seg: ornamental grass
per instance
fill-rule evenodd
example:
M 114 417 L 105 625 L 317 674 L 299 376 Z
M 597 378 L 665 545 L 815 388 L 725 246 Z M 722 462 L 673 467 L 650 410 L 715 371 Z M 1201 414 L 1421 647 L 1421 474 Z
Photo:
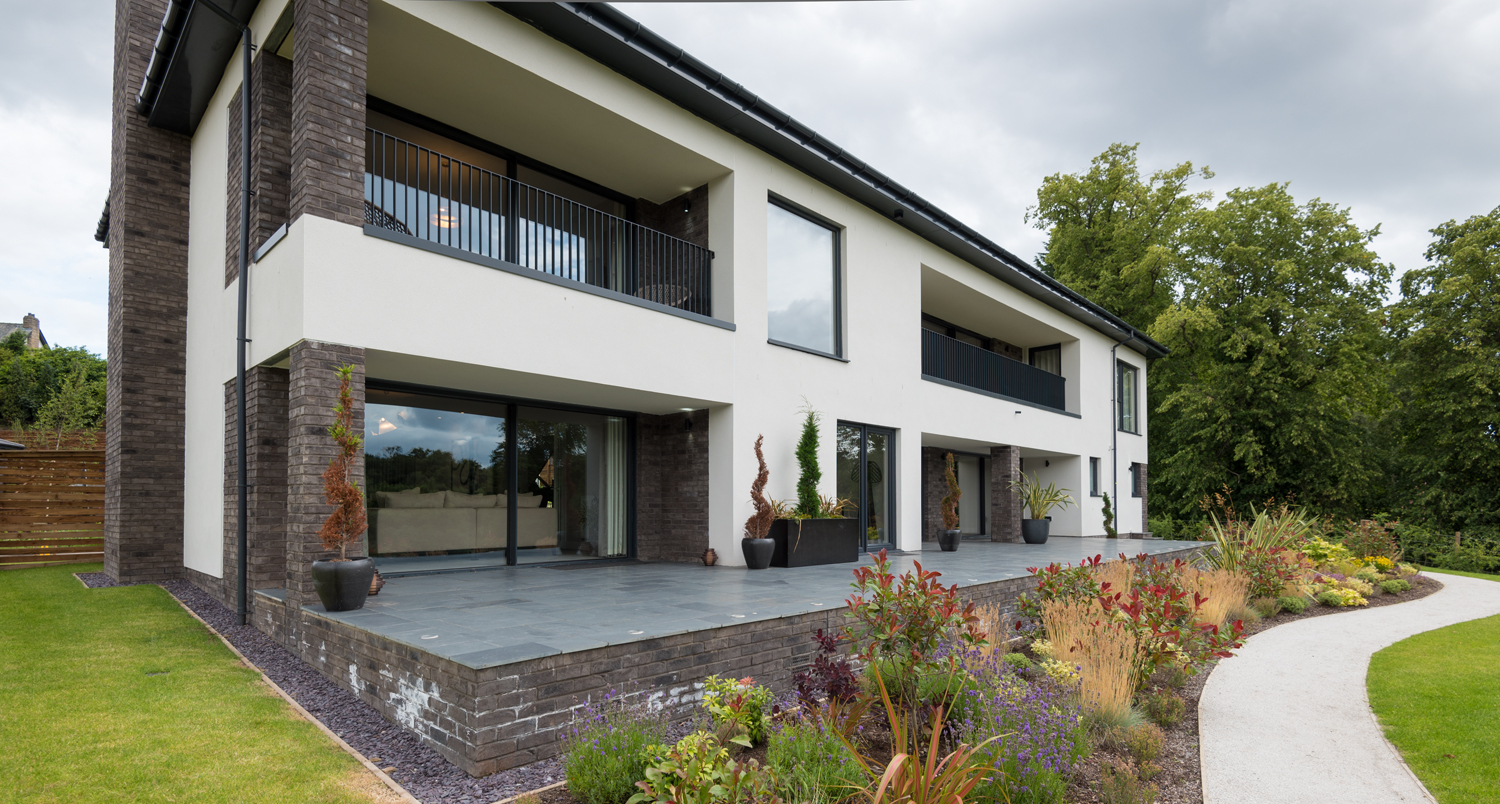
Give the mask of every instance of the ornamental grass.
M 1122 559 L 1116 559 L 1107 561 L 1095 567 L 1094 571 L 1102 590 L 1107 583 L 1109 585 L 1105 594 L 1128 593 L 1132 586 L 1135 574 L 1135 567 L 1132 562 Z
M 1008 618 L 997 604 L 985 604 L 976 607 L 974 613 L 977 618 L 976 626 L 978 630 L 984 633 L 986 641 L 975 649 L 985 659 L 1001 659 L 1014 649 L 1007 637 Z
M 1247 604 L 1249 581 L 1243 575 L 1223 569 L 1205 571 L 1185 570 L 1185 585 L 1191 594 L 1197 594 L 1206 599 L 1197 612 L 1199 622 L 1222 627 L 1232 611 L 1242 608 Z
M 1059 660 L 1077 667 L 1079 691 L 1084 706 L 1098 721 L 1121 722 L 1130 716 L 1132 698 L 1140 682 L 1137 657 L 1140 647 L 1137 634 L 1105 617 L 1097 601 L 1055 600 L 1043 604 L 1042 622 Z

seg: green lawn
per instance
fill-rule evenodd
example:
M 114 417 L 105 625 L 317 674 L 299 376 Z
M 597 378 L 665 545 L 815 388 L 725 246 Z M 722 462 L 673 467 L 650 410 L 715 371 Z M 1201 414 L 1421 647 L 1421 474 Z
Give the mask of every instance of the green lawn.
M 301 719 L 213 635 L 158 586 L 88 590 L 72 577 L 74 571 L 99 571 L 97 564 L 0 572 L 0 741 L 5 759 L 0 764 L 0 802 L 366 802 L 383 800 L 391 792 L 309 723 Z
M 1423 566 L 1419 568 L 1424 572 L 1440 574 L 1448 574 L 1500 582 L 1500 575 L 1477 573 L 1445 569 L 1441 569 Z
M 1500 783 L 1500 698 L 1500 616 L 1462 623 L 1411 637 L 1374 654 L 1367 679 L 1371 704 L 1392 743 L 1398 747 L 1408 764 L 1441 804 L 1476 804 L 1494 802 Z

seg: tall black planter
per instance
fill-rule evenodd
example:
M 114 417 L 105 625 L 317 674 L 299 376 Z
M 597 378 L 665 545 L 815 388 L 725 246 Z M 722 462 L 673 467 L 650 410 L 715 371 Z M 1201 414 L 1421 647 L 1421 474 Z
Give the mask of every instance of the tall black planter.
M 822 519 L 791 520 L 779 519 L 772 523 L 770 536 L 776 545 L 770 565 L 789 568 L 858 561 L 860 548 L 860 521 L 851 517 Z
M 1045 544 L 1048 540 L 1050 520 L 1045 519 L 1023 519 L 1021 523 L 1022 537 L 1027 544 Z
M 755 539 L 741 538 L 742 550 L 748 569 L 757 570 L 765 569 L 770 566 L 775 547 L 775 541 L 769 538 L 759 538 Z
M 944 530 L 939 532 L 938 539 L 941 551 L 948 552 L 956 552 L 961 541 L 961 530 Z
M 363 606 L 368 595 L 375 570 L 375 566 L 371 558 L 360 558 L 346 561 L 314 561 L 312 565 L 312 577 L 317 594 L 326 611 L 332 612 L 356 610 Z

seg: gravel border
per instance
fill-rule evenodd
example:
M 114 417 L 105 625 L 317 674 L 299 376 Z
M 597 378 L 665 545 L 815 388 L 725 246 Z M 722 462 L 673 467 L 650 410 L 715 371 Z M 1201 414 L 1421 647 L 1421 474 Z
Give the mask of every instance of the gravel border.
M 178 580 L 158 584 L 189 609 L 197 614 L 318 720 L 387 773 L 423 804 L 488 804 L 563 780 L 561 760 L 553 758 L 474 780 L 410 732 L 387 721 L 377 710 L 320 674 L 304 662 L 252 626 L 238 626 L 235 613 L 188 581 Z M 74 573 L 88 588 L 107 588 L 136 585 L 115 582 L 103 573 Z

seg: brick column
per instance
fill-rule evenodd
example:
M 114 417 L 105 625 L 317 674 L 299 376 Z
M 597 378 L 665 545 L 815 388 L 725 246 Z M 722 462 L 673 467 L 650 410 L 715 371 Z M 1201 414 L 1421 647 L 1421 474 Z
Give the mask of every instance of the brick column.
M 286 583 L 288 370 L 255 365 L 246 371 L 247 415 L 247 473 L 249 486 L 247 540 L 250 562 L 247 581 L 249 590 L 283 587 Z M 237 475 L 235 382 L 231 380 L 225 384 L 225 493 L 223 565 L 223 602 L 232 607 L 236 604 L 238 563 L 237 524 L 238 480 Z
M 943 528 L 941 513 L 941 500 L 947 493 L 945 474 L 944 450 L 932 447 L 923 447 L 921 453 L 922 487 L 922 541 L 936 541 Z
M 997 446 L 990 449 L 990 521 L 992 542 L 1022 542 L 1021 534 L 1022 506 L 1018 493 L 1011 487 L 1011 483 L 1021 477 L 1019 448 L 1012 446 Z
M 297 0 L 294 6 L 295 43 L 292 75 L 291 220 L 308 214 L 358 226 L 364 224 L 363 179 L 365 164 L 366 87 L 368 8 L 367 0 Z
M 1148 466 L 1144 464 L 1136 464 L 1136 485 L 1135 492 L 1140 498 L 1141 523 L 1140 532 L 1145 535 L 1150 532 L 1148 517 Z
M 285 581 L 288 603 L 295 607 L 318 602 L 309 571 L 312 561 L 334 555 L 324 551 L 317 535 L 332 509 L 324 500 L 322 475 L 338 450 L 327 431 L 334 421 L 333 409 L 337 402 L 338 387 L 337 366 L 354 364 L 354 426 L 362 431 L 364 419 L 364 349 L 302 340 L 291 348 L 287 398 Z M 364 469 L 361 461 L 355 470 L 358 481 L 364 487 Z M 364 554 L 361 548 L 351 548 L 351 556 Z
M 105 481 L 105 573 L 120 581 L 156 581 L 180 577 L 182 569 L 188 218 L 190 138 L 150 127 L 133 105 L 167 5 L 166 0 L 116 0 L 110 197 L 108 350 Z
M 250 250 L 252 255 L 282 225 L 289 221 L 291 156 L 292 61 L 262 51 L 252 63 L 252 120 L 255 127 L 251 142 L 251 178 L 252 182 Z M 241 90 L 237 90 L 230 102 L 226 199 L 226 263 L 225 286 L 233 282 L 238 272 L 239 231 L 241 194 L 240 187 L 241 120 L 239 112 Z
M 708 413 L 707 409 L 686 413 L 637 416 L 637 556 L 645 560 L 698 562 L 709 545 L 709 460 Z

